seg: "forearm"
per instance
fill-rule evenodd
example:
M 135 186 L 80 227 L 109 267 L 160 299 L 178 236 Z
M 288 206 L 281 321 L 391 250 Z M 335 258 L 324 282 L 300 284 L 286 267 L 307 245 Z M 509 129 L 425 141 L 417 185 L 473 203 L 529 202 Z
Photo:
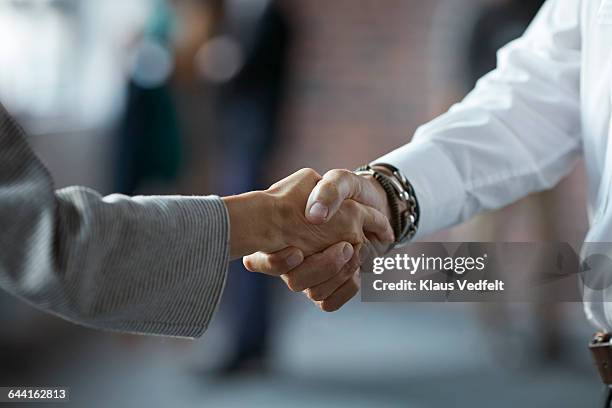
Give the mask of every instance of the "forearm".
M 445 114 L 418 129 L 413 142 L 375 161 L 389 163 L 400 169 L 414 186 L 421 208 L 420 237 L 465 220 L 481 212 L 500 208 L 530 193 L 552 187 L 571 170 L 581 150 L 580 89 L 581 54 L 580 1 L 548 1 L 524 36 L 499 50 L 498 68 L 479 81 L 477 87 L 462 101 Z
M 118 195 L 103 197 L 88 189 L 71 188 L 56 192 L 56 213 L 54 239 L 55 250 L 49 260 L 45 291 L 31 296 L 61 294 L 49 308 L 56 313 L 70 320 L 92 327 L 140 333 L 190 337 L 198 337 L 204 332 L 214 314 L 223 290 L 229 259 L 229 226 L 226 209 L 218 197 L 192 197 L 170 196 L 129 197 Z M 37 238 L 43 239 L 45 233 L 41 224 Z M 33 252 L 27 259 L 37 259 Z M 31 269 L 30 274 L 41 273 Z
M 103 197 L 87 188 L 72 188 L 55 191 L 49 174 L 27 145 L 24 132 L 0 105 L 0 226 L 0 287 L 42 309 L 74 322 L 96 328 L 150 334 L 196 337 L 204 332 L 216 308 L 224 285 L 228 260 L 228 223 L 226 210 L 220 199 L 213 197 L 128 197 L 117 195 Z

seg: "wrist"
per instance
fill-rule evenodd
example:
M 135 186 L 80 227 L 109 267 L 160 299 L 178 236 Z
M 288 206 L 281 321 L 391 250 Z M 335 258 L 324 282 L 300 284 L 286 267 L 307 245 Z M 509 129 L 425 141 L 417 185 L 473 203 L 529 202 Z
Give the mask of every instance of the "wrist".
M 384 191 L 386 195 L 391 216 L 389 218 L 395 234 L 396 240 L 394 247 L 402 246 L 408 243 L 416 234 L 418 228 L 420 212 L 418 203 L 414 189 L 408 180 L 403 176 L 399 170 L 390 164 L 379 163 L 363 166 L 357 169 L 357 174 L 364 176 L 369 176 L 375 180 Z
M 276 208 L 276 201 L 273 196 L 264 191 L 255 191 L 234 196 L 224 197 L 223 200 L 228 210 L 230 221 L 230 254 L 232 260 L 258 251 L 271 252 L 284 248 Z
M 374 207 L 384 214 L 388 220 L 391 220 L 391 209 L 389 201 L 388 196 L 381 184 L 371 175 L 363 175 L 362 177 L 368 180 L 376 193 L 376 204 Z

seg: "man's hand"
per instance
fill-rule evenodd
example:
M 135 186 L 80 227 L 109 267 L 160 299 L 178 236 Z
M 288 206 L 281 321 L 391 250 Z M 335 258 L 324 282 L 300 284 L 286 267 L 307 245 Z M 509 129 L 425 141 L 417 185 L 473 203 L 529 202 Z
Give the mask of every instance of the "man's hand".
M 337 169 L 327 172 L 317 184 L 309 196 L 305 214 L 307 219 L 314 224 L 319 224 L 324 223 L 331 219 L 341 206 L 345 200 L 351 199 L 368 206 L 375 208 L 384 214 L 389 218 L 390 211 L 386 193 L 380 184 L 373 178 L 369 176 L 359 176 L 348 170 Z
M 325 181 L 312 169 L 303 169 L 280 181 L 271 186 L 265 193 L 273 199 L 275 209 L 273 215 L 277 219 L 271 222 L 278 226 L 277 231 L 283 248 L 288 246 L 300 248 L 306 256 L 322 251 L 331 245 L 343 241 L 348 242 L 354 245 L 361 244 L 366 244 L 371 240 L 390 243 L 394 242 L 394 234 L 386 216 L 375 208 L 362 204 L 345 196 L 338 204 L 332 202 L 333 208 L 328 217 L 316 225 L 304 215 L 304 210 L 307 206 L 307 201 L 320 180 Z M 328 189 L 318 189 L 323 192 Z
M 326 281 L 303 292 L 324 311 L 333 311 L 339 309 L 357 293 L 359 288 L 358 272 L 360 266 L 367 258 L 381 253 L 381 244 L 371 241 L 366 245 L 356 248 L 352 257 L 347 260 L 340 255 L 338 248 L 342 243 L 333 246 L 320 253 L 304 258 L 303 253 L 295 248 L 290 248 L 271 254 L 257 253 L 244 258 L 244 264 L 248 269 L 282 277 L 294 291 L 309 287 L 297 282 L 305 282 L 310 276 L 325 277 Z M 332 219 L 347 198 L 376 208 L 388 217 L 389 207 L 386 194 L 378 182 L 370 177 L 358 176 L 347 170 L 332 170 L 324 175 L 310 193 L 305 214 L 308 221 L 317 224 L 323 224 Z

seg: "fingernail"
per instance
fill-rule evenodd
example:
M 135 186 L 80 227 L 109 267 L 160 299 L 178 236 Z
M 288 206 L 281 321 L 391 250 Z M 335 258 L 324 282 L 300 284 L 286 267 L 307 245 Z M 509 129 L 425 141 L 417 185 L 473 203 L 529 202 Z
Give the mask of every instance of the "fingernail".
M 354 251 L 353 246 L 347 243 L 343 248 L 342 252 L 343 252 L 344 261 L 349 261 L 353 255 Z
M 302 261 L 302 257 L 300 253 L 296 252 L 292 254 L 286 259 L 286 261 L 287 265 L 291 268 L 298 266 Z
M 321 219 L 325 219 L 326 218 L 328 214 L 328 207 L 319 202 L 315 202 L 311 207 L 309 211 L 309 215 L 313 218 Z

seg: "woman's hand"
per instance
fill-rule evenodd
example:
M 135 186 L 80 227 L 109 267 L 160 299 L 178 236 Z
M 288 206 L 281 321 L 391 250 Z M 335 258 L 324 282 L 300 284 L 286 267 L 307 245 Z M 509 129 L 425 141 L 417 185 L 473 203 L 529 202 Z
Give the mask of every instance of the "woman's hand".
M 371 238 L 381 242 L 392 243 L 394 239 L 393 233 L 386 216 L 377 210 L 351 200 L 345 200 L 340 204 L 333 217 L 329 217 L 326 223 L 318 225 L 313 224 L 306 219 L 305 211 L 309 196 L 322 177 L 312 169 L 303 169 L 271 186 L 268 190 L 243 194 L 238 196 L 224 198 L 230 217 L 231 230 L 230 235 L 232 259 L 258 251 L 273 252 L 289 247 L 299 248 L 305 256 L 319 252 L 338 242 L 346 242 L 355 245 L 368 243 Z

